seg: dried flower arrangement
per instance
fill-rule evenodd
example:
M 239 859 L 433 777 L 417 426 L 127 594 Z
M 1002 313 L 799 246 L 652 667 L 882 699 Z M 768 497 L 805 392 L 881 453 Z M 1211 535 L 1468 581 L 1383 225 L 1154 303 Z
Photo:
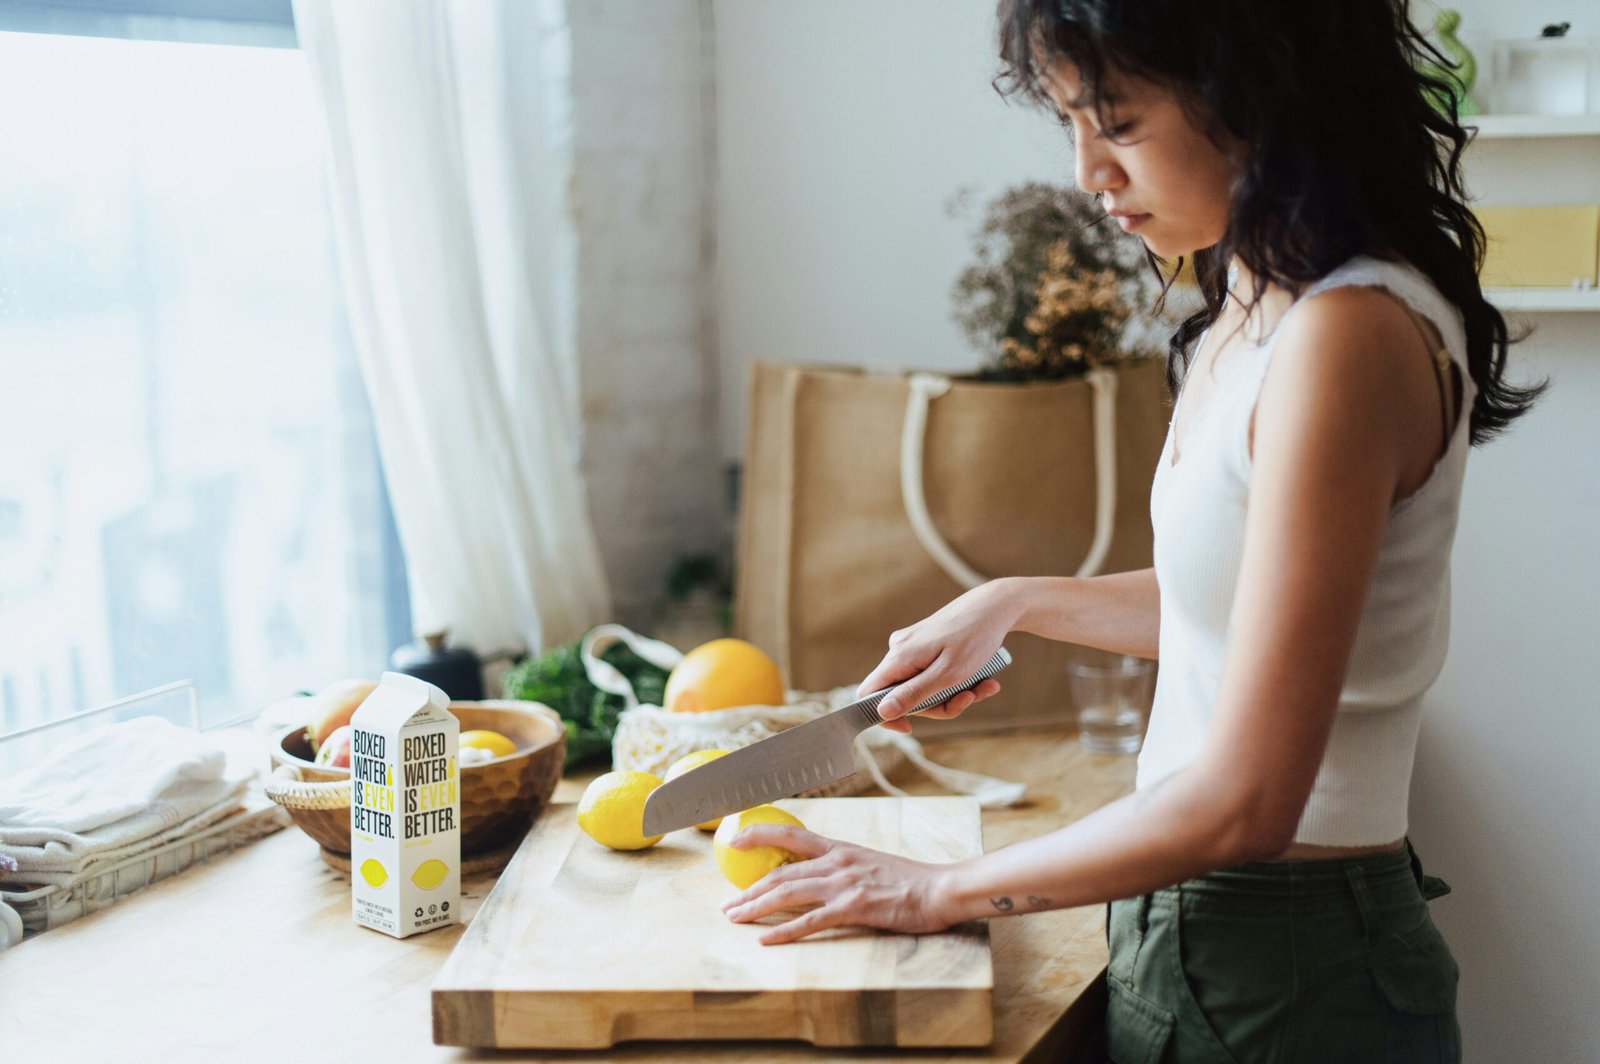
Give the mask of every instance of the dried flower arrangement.
M 1144 290 L 1146 270 L 1137 240 L 1129 241 L 1103 213 L 1095 199 L 1076 190 L 1035 182 L 1007 190 L 987 205 L 976 239 L 977 261 L 960 275 L 952 291 L 955 320 L 987 359 L 975 380 L 1010 381 L 1071 378 L 1111 361 L 1138 356 L 1121 350 L 1122 334 Z M 958 196 L 949 207 L 952 214 L 965 213 L 965 196 Z

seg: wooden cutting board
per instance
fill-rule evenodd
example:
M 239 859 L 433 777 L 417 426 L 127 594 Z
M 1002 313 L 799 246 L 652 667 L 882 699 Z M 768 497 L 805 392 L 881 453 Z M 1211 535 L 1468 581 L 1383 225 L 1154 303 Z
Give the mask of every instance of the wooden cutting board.
M 632 1039 L 798 1039 L 822 1046 L 981 1046 L 991 1043 L 993 978 L 987 923 L 973 922 L 939 934 L 918 936 L 838 929 L 779 947 L 759 944 L 762 924 L 734 924 L 720 911 L 720 903 L 737 892 L 714 865 L 710 834 L 692 828 L 671 833 L 652 849 L 630 852 L 606 850 L 576 828 L 574 804 L 551 806 L 519 849 L 432 985 L 434 1040 L 441 1045 L 537 1048 L 597 1048 Z M 982 853 L 979 807 L 971 797 L 789 799 L 778 803 L 819 833 L 922 860 L 953 861 Z

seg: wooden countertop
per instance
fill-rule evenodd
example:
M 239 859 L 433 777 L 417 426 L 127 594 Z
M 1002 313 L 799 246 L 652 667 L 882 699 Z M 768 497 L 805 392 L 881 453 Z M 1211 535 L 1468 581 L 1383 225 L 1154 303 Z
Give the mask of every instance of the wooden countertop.
M 992 923 L 995 1043 L 982 1051 L 824 1050 L 802 1043 L 630 1043 L 599 1052 L 474 1052 L 431 1044 L 430 984 L 463 931 L 460 926 L 398 940 L 356 926 L 351 919 L 348 878 L 323 864 L 311 839 L 292 827 L 0 953 L 0 1049 L 7 1059 L 32 1060 L 358 1059 L 391 1061 L 468 1060 L 858 1061 L 900 1057 L 986 1061 L 1060 1060 L 1098 1029 L 1103 1011 L 1104 907 L 1097 906 L 995 919 Z M 1133 789 L 1134 759 L 1087 753 L 1063 730 L 929 740 L 926 752 L 940 763 L 1027 782 L 1030 798 L 1024 806 L 983 813 L 985 850 L 992 850 L 1076 820 Z M 463 880 L 463 917 L 469 922 L 495 881 L 488 874 Z M 575 802 L 592 771 L 562 780 L 554 801 Z M 941 793 L 910 769 L 893 780 L 913 793 Z

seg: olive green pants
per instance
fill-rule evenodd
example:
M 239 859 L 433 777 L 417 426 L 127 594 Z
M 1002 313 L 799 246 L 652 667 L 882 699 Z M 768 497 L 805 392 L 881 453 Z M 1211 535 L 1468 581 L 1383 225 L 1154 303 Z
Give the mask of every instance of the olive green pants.
M 1424 874 L 1409 842 L 1396 853 L 1337 860 L 1253 862 L 1108 906 L 1109 969 L 1106 1050 L 1115 1064 L 1250 1064 L 1315 1062 L 1319 1064 L 1455 1064 L 1462 1057 L 1455 1008 L 1458 967 L 1429 914 L 1426 901 L 1450 891 L 1445 882 Z

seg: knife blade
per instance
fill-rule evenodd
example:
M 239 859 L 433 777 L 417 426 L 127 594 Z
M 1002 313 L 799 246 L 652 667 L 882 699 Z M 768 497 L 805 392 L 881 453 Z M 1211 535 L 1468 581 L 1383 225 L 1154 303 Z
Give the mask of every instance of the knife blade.
M 852 748 L 856 735 L 882 721 L 876 706 L 901 684 L 892 685 L 826 714 L 708 762 L 654 789 L 645 804 L 642 832 L 649 837 L 798 794 L 852 774 L 857 770 Z M 938 706 L 1010 665 L 1012 655 L 1003 647 L 970 679 L 928 697 L 911 710 L 913 714 Z

